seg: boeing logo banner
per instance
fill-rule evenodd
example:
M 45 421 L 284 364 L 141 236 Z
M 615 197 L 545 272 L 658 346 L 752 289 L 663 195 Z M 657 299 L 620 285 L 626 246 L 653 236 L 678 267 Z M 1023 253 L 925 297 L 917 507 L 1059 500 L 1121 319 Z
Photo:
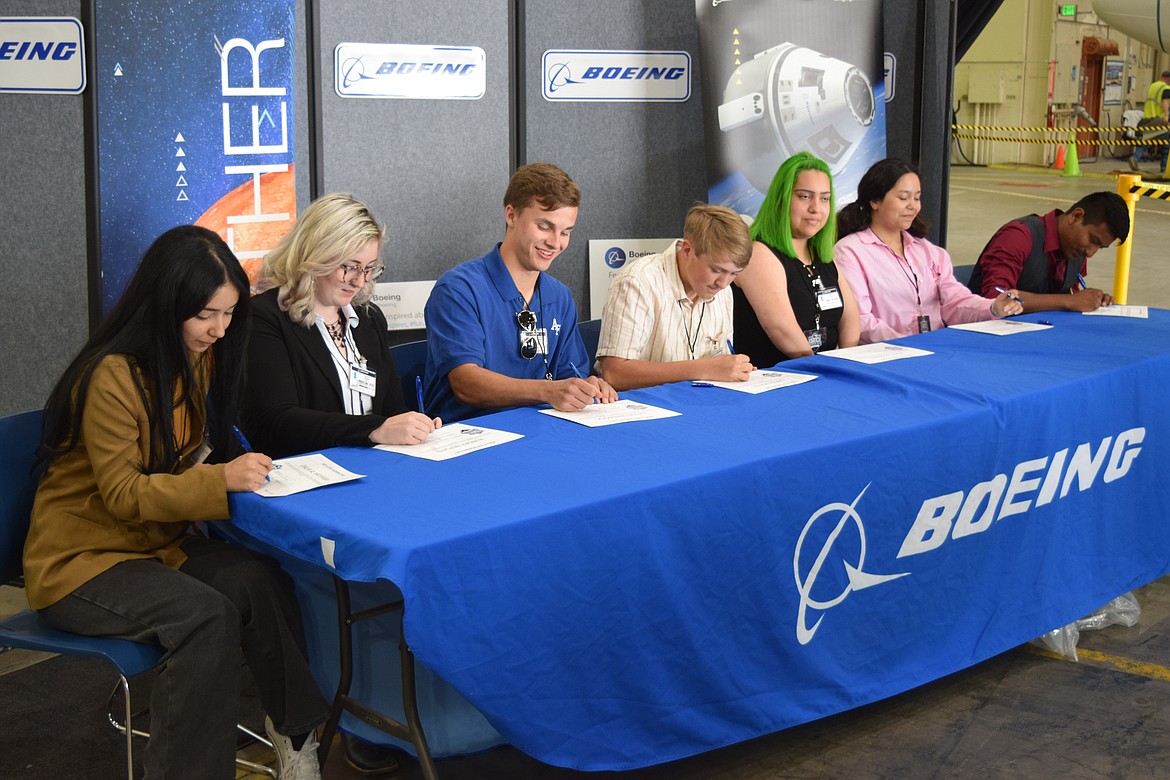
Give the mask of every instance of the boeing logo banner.
M 23 17 L 0 17 L 0 93 L 63 94 L 80 94 L 86 88 L 86 73 L 83 28 L 77 18 Z
M 399 44 L 341 43 L 335 48 L 335 88 L 338 95 L 347 98 L 471 100 L 482 98 L 486 90 L 486 59 L 484 50 L 478 47 L 444 46 Z
M 674 51 L 566 50 L 547 50 L 542 57 L 542 95 L 549 101 L 650 102 L 685 102 L 691 95 L 691 56 L 686 52 Z

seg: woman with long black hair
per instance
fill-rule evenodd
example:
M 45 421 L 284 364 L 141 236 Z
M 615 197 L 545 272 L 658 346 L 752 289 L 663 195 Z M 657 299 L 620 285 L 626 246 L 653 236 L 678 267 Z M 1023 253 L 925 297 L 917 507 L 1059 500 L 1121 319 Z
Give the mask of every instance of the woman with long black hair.
M 150 738 L 145 755 L 146 777 L 233 778 L 241 669 L 240 648 L 255 676 L 283 778 L 319 778 L 314 729 L 327 718 L 328 706 L 308 672 L 300 613 L 289 577 L 271 560 L 198 533 L 197 523 L 228 518 L 228 492 L 254 490 L 263 484 L 273 462 L 265 454 L 244 452 L 231 430 L 238 413 L 248 318 L 248 281 L 233 253 L 213 231 L 184 225 L 164 233 L 149 247 L 123 296 L 59 380 L 46 404 L 38 466 L 40 477 L 23 561 L 29 603 L 53 625 L 75 633 L 157 643 L 167 651 L 151 694 Z
M 955 279 L 950 254 L 926 239 L 927 226 L 921 216 L 921 182 L 916 168 L 904 161 L 892 157 L 875 163 L 860 179 L 857 200 L 841 209 L 837 216 L 838 239 L 833 256 L 856 297 L 860 318 L 860 343 L 873 343 L 924 332 L 959 323 L 977 322 L 1019 314 L 1023 309 L 1016 290 L 1007 290 L 991 301 L 976 295 Z

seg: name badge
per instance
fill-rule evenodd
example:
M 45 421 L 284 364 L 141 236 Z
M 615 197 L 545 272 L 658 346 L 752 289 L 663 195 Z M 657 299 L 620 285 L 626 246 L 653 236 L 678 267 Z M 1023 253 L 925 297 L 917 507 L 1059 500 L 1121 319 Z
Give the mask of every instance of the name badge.
M 929 315 L 919 315 L 917 318 L 918 333 L 925 333 L 931 331 L 931 321 Z
M 838 287 L 829 287 L 817 291 L 817 304 L 819 309 L 823 311 L 831 309 L 843 308 L 843 301 Z
M 351 364 L 350 385 L 351 389 L 356 391 L 363 395 L 372 397 L 376 391 L 376 373 L 372 370 L 359 366 Z
M 547 327 L 529 330 L 521 330 L 519 334 L 519 342 L 522 356 L 527 351 L 533 355 L 548 355 Z
M 190 462 L 194 465 L 202 464 L 210 454 L 212 450 L 209 440 L 206 435 L 203 440 L 190 457 Z

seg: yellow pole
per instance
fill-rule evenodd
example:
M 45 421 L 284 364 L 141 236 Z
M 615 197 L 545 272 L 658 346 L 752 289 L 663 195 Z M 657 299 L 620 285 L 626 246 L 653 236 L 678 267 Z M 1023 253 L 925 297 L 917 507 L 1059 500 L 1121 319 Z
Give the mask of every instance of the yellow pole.
M 1141 175 L 1122 174 L 1118 176 L 1117 192 L 1126 201 L 1130 222 L 1130 229 L 1125 241 L 1120 244 L 1117 249 L 1114 276 L 1113 297 L 1115 302 L 1123 305 L 1127 303 L 1128 295 L 1129 278 L 1132 250 L 1136 204 L 1140 197 L 1137 193 L 1130 193 L 1131 188 L 1141 186 L 1142 180 Z

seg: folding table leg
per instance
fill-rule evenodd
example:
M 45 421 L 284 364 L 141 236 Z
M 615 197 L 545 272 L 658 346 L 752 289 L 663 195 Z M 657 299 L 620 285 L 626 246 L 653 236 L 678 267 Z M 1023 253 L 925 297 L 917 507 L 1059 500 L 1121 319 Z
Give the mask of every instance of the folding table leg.
M 356 613 L 352 612 L 348 583 L 337 575 L 333 575 L 338 607 L 339 651 L 339 679 L 337 689 L 319 747 L 319 763 L 324 766 L 343 711 L 349 711 L 367 723 L 392 736 L 409 741 L 414 745 L 424 780 L 439 780 L 417 710 L 414 656 L 406 642 L 404 626 L 400 615 L 400 647 L 403 705 L 406 723 L 402 723 L 366 706 L 349 695 L 353 674 L 353 623 L 396 610 L 402 611 L 403 603 L 401 599 Z

